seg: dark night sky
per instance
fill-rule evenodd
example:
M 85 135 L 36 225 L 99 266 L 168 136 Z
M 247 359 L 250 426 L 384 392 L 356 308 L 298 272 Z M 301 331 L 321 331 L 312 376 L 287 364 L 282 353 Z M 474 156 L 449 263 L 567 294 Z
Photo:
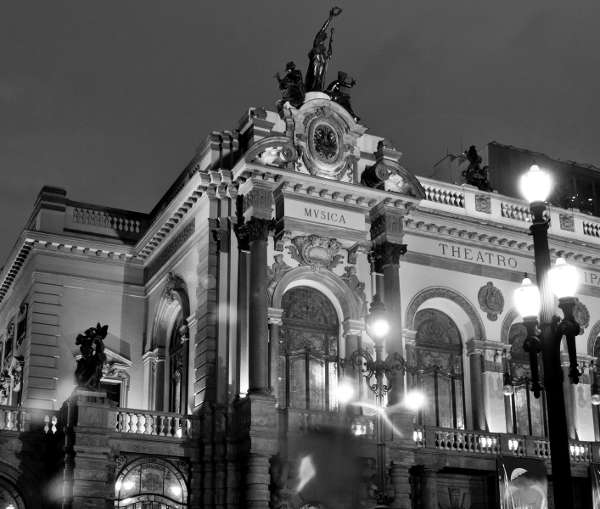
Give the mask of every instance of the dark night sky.
M 212 129 L 232 129 L 248 106 L 272 107 L 279 94 L 272 75 L 292 59 L 304 70 L 310 45 L 330 6 L 329 2 L 253 0 L 241 2 L 169 1 L 5 1 L 0 8 L 0 195 L 0 266 L 28 217 L 41 185 L 65 186 L 71 199 L 148 212 L 192 156 L 196 147 Z M 433 164 L 449 150 L 456 152 L 472 143 L 481 146 L 492 140 L 545 152 L 555 157 L 600 164 L 598 91 L 600 87 L 600 4 L 596 1 L 567 2 L 563 0 L 482 2 L 478 1 L 338 1 L 344 12 L 336 20 L 335 47 L 328 78 L 341 68 L 359 80 L 353 95 L 354 107 L 372 133 L 387 137 L 404 153 L 403 164 L 418 175 L 431 175 Z

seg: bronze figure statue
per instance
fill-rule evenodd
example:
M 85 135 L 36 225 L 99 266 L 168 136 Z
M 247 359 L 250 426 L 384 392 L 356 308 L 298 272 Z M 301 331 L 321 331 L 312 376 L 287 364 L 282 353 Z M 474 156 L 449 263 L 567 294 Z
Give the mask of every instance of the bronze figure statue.
M 346 73 L 342 71 L 338 71 L 338 75 L 337 79 L 330 83 L 325 91 L 331 98 L 335 102 L 339 104 L 347 110 L 356 122 L 357 122 L 361 119 L 353 112 L 350 101 L 350 96 L 349 91 L 356 83 L 355 79 L 351 77 Z
M 333 34 L 334 32 L 333 26 L 330 30 L 328 47 L 324 44 L 327 39 L 327 30 L 332 22 L 333 18 L 339 15 L 343 10 L 338 7 L 333 7 L 330 11 L 327 19 L 314 38 L 313 46 L 309 54 L 309 64 L 306 76 L 306 91 L 322 91 L 324 87 L 327 65 L 332 55 Z
M 275 76 L 278 82 L 282 97 L 277 103 L 277 109 L 281 116 L 283 105 L 288 101 L 294 108 L 299 108 L 304 101 L 305 92 L 303 79 L 301 71 L 297 69 L 294 62 L 292 60 L 286 64 L 286 72 L 282 78 L 278 72 Z
M 104 352 L 104 340 L 107 334 L 108 325 L 102 326 L 98 323 L 96 327 L 92 327 L 86 330 L 83 334 L 79 334 L 76 339 L 76 345 L 80 345 L 81 358 L 77 362 L 77 367 L 75 373 L 77 387 L 93 391 L 97 391 L 100 385 L 100 381 L 102 377 L 102 371 L 107 358 Z
M 467 169 L 461 173 L 467 184 L 477 187 L 479 190 L 491 192 L 492 188 L 488 179 L 488 166 L 481 167 L 482 159 L 478 153 L 475 146 L 471 145 L 469 149 L 464 153 L 469 165 Z

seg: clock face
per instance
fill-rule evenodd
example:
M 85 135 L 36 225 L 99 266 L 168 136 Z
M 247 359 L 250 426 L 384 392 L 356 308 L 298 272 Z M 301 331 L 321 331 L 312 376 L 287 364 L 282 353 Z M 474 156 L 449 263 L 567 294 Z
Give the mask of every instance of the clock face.
M 321 160 L 328 163 L 335 161 L 339 152 L 339 146 L 338 137 L 335 131 L 327 124 L 323 123 L 318 125 L 317 125 L 313 131 L 313 144 L 316 156 Z

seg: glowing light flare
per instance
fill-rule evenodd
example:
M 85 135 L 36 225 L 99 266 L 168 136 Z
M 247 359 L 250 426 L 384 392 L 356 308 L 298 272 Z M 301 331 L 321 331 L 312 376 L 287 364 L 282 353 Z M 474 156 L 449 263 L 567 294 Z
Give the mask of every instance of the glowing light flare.
M 345 381 L 341 381 L 335 390 L 335 395 L 339 403 L 343 404 L 347 404 L 353 399 L 355 391 L 353 386 L 349 382 Z
M 559 299 L 562 298 L 571 297 L 575 296 L 579 283 L 579 273 L 576 267 L 566 263 L 565 258 L 558 258 L 548 274 L 548 279 L 549 285 L 552 291 Z
M 181 486 L 177 484 L 174 484 L 169 487 L 169 490 L 175 497 L 180 498 L 182 494 L 182 488 Z
M 417 411 L 421 409 L 425 405 L 426 401 L 425 394 L 421 391 L 413 389 L 407 392 L 404 399 L 403 403 L 406 408 L 412 411 Z
M 312 460 L 312 457 L 309 455 L 303 457 L 300 462 L 298 473 L 299 483 L 296 491 L 300 492 L 306 485 L 316 474 L 316 469 Z
M 537 317 L 541 307 L 541 303 L 540 294 L 537 286 L 532 283 L 530 279 L 526 277 L 523 280 L 521 286 L 514 291 L 513 296 L 515 307 L 519 313 L 523 318 L 530 317 Z
M 542 169 L 537 165 L 533 164 L 526 173 L 521 176 L 519 183 L 520 192 L 529 203 L 540 202 L 545 202 L 550 194 L 553 186 L 552 178 L 548 172 Z
M 382 339 L 386 337 L 390 330 L 390 325 L 387 319 L 383 317 L 379 317 L 372 320 L 368 325 L 368 332 L 370 336 L 374 339 Z

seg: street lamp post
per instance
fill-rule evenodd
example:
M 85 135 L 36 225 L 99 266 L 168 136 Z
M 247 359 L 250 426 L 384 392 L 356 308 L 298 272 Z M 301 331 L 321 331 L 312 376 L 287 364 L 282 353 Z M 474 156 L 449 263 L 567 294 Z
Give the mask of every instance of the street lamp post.
M 394 497 L 387 494 L 386 485 L 386 460 L 384 426 L 382 414 L 384 407 L 384 398 L 391 388 L 392 375 L 396 372 L 405 370 L 405 361 L 398 352 L 393 352 L 383 359 L 383 351 L 385 339 L 390 331 L 390 324 L 386 316 L 385 307 L 378 295 L 374 295 L 366 321 L 367 333 L 373 341 L 375 353 L 374 359 L 369 351 L 359 348 L 351 354 L 351 362 L 362 374 L 367 381 L 369 387 L 375 395 L 377 408 L 376 419 L 376 444 L 377 448 L 376 463 L 378 484 L 376 495 L 377 507 L 386 506 L 393 501 Z
M 554 498 L 555 508 L 573 509 L 573 498 L 571 482 L 569 439 L 563 388 L 563 375 L 561 361 L 561 340 L 566 337 L 570 363 L 569 377 L 572 383 L 577 384 L 579 380 L 574 337 L 580 333 L 580 328 L 573 316 L 573 309 L 576 302 L 574 296 L 577 284 L 577 273 L 574 267 L 568 265 L 560 258 L 551 270 L 548 236 L 549 221 L 545 216 L 546 200 L 550 193 L 552 185 L 549 175 L 534 165 L 521 179 L 521 191 L 529 202 L 532 220 L 530 228 L 533 239 L 536 276 L 539 290 L 526 278 L 515 293 L 515 303 L 528 333 L 523 347 L 529 354 L 532 376 L 532 390 L 537 399 L 542 388 L 539 377 L 538 363 L 538 353 L 542 354 L 543 376 L 543 387 L 546 396 Z M 553 293 L 559 298 L 559 306 L 564 316 L 562 320 L 554 315 L 554 298 Z

